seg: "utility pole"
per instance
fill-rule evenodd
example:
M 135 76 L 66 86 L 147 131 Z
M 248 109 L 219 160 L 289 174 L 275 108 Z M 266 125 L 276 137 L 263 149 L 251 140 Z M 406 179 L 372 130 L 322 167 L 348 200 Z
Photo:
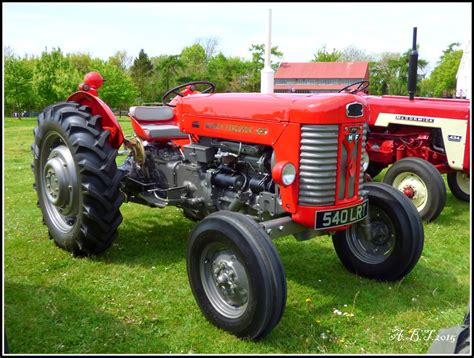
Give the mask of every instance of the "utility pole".
M 265 58 L 264 67 L 261 72 L 261 93 L 270 94 L 274 93 L 274 72 L 271 66 L 271 30 L 272 14 L 272 10 L 270 9 L 268 10 L 267 33 L 267 40 L 265 48 Z

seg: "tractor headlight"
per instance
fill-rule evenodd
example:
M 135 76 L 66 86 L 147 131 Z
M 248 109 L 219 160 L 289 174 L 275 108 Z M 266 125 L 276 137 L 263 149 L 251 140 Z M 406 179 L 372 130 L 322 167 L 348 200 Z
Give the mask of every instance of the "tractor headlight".
M 287 186 L 292 184 L 294 181 L 296 177 L 296 169 L 294 165 L 290 163 L 288 163 L 283 167 L 282 172 L 282 181 L 283 185 Z
M 275 182 L 281 185 L 286 186 L 293 184 L 296 178 L 296 170 L 295 166 L 291 163 L 287 161 L 283 161 L 275 164 L 272 170 L 272 175 Z
M 366 151 L 364 149 L 362 156 L 361 161 L 362 159 L 362 169 L 364 173 L 365 173 L 368 168 L 369 164 L 369 157 Z

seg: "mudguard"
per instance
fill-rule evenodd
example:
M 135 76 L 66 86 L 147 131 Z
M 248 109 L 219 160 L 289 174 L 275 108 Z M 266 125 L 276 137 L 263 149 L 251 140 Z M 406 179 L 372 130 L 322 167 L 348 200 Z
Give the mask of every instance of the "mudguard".
M 107 140 L 114 148 L 118 149 L 123 142 L 124 138 L 123 132 L 118 121 L 115 117 L 112 111 L 106 103 L 96 96 L 84 91 L 79 91 L 72 94 L 67 100 L 67 101 L 80 103 L 82 105 L 86 105 L 92 108 L 92 115 L 100 115 L 102 118 L 102 127 L 105 129 L 110 131 L 110 135 Z

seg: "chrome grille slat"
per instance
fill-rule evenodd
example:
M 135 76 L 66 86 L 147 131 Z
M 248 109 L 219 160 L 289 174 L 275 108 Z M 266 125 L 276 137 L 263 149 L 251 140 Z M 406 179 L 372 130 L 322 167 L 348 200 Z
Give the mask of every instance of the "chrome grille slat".
M 305 205 L 309 206 L 320 205 L 329 205 L 334 204 L 336 183 L 338 143 L 338 125 L 303 125 L 301 128 L 299 179 L 299 205 Z

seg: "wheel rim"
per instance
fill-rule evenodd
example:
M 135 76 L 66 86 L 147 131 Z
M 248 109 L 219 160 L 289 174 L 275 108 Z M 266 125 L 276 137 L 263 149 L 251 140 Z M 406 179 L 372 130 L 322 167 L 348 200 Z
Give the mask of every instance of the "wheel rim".
M 76 221 L 79 210 L 79 202 L 78 177 L 75 163 L 71 152 L 62 136 L 58 133 L 54 132 L 50 132 L 45 136 L 42 147 L 41 153 L 39 173 L 42 198 L 47 214 L 55 228 L 65 233 L 71 231 Z
M 429 198 L 428 189 L 424 181 L 417 175 L 413 173 L 409 172 L 405 172 L 396 176 L 393 182 L 393 186 L 403 193 L 411 200 L 419 212 L 423 210 L 427 204 Z
M 463 172 L 457 172 L 456 175 L 456 181 L 460 190 L 465 193 L 465 194 L 470 195 L 470 179 L 468 174 Z
M 391 218 L 383 210 L 373 204 L 370 208 L 370 225 L 371 237 L 367 237 L 364 228 L 364 221 L 355 224 L 347 230 L 348 240 L 348 244 L 353 254 L 360 260 L 369 264 L 378 264 L 384 262 L 391 254 L 395 246 L 396 238 L 396 232 L 394 224 Z
M 222 315 L 228 318 L 234 319 L 243 315 L 248 305 L 250 295 L 248 277 L 245 268 L 235 253 L 228 247 L 215 243 L 210 243 L 204 249 L 200 259 L 200 275 L 204 290 L 212 306 Z

